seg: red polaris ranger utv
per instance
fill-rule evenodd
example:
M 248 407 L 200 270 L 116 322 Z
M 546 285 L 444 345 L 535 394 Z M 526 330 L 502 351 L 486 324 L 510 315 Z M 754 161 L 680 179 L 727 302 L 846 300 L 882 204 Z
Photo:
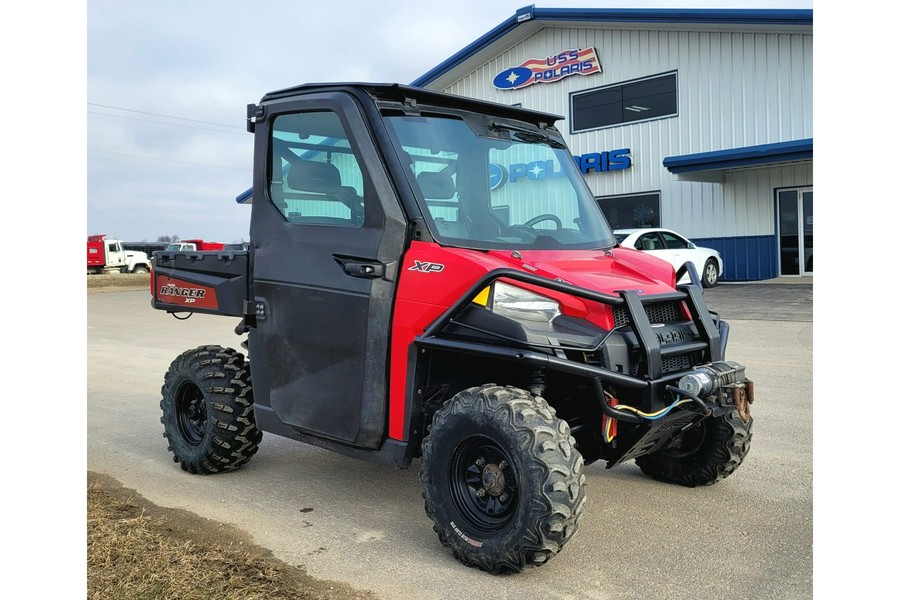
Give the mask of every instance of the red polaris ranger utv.
M 241 468 L 256 452 L 264 431 L 363 459 L 405 468 L 418 459 L 426 511 L 442 543 L 463 563 L 495 573 L 543 564 L 574 536 L 585 501 L 585 466 L 601 458 L 608 468 L 633 459 L 652 478 L 686 486 L 709 485 L 733 473 L 747 454 L 751 438 L 753 389 L 742 365 L 724 358 L 729 325 L 706 307 L 696 271 L 690 270 L 692 284 L 675 287 L 679 274 L 661 260 L 619 246 L 555 125 L 557 116 L 399 85 L 317 83 L 269 93 L 248 109 L 248 129 L 256 135 L 249 251 L 154 253 L 152 306 L 172 313 L 199 312 L 238 317 L 244 351 L 205 345 L 179 355 L 166 373 L 161 392 L 162 422 L 174 460 L 191 473 L 215 473 Z

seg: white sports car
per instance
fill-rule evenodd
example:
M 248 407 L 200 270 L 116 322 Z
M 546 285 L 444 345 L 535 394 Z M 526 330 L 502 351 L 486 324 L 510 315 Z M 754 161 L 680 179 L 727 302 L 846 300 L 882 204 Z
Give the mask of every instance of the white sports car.
M 707 288 L 715 286 L 724 271 L 724 265 L 719 252 L 712 248 L 699 247 L 683 236 L 671 230 L 660 228 L 643 228 L 639 229 L 621 229 L 614 232 L 620 246 L 640 250 L 664 260 L 672 265 L 676 272 L 687 262 L 692 262 L 700 277 L 703 287 Z M 687 273 L 679 283 L 690 281 Z

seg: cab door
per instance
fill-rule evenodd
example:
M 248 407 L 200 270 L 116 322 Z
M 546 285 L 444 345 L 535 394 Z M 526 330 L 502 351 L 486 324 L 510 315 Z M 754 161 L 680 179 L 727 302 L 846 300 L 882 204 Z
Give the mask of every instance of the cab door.
M 251 228 L 252 295 L 257 326 L 249 331 L 249 349 L 257 420 L 263 430 L 311 435 L 362 448 L 377 448 L 385 437 L 387 408 L 389 336 L 397 271 L 406 242 L 406 221 L 358 100 L 342 92 L 322 92 L 266 105 L 266 115 L 257 119 Z
M 125 253 L 120 241 L 107 241 L 107 256 L 106 267 L 122 267 L 125 263 Z

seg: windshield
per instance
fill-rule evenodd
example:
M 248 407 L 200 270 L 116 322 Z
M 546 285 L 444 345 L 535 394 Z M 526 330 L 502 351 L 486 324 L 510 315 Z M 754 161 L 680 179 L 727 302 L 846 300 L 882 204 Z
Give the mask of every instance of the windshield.
M 420 206 L 435 239 L 442 244 L 480 249 L 510 249 L 609 248 L 617 243 L 597 204 L 570 155 L 560 142 L 538 129 L 521 124 L 491 123 L 481 131 L 460 118 L 449 116 L 387 116 L 387 121 L 408 158 L 418 189 Z

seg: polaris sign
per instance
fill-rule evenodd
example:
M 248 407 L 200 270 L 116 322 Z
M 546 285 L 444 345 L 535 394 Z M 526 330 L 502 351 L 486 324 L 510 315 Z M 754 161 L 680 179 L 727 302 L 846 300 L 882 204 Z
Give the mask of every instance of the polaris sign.
M 528 163 L 513 163 L 507 167 L 494 163 L 489 164 L 490 190 L 496 189 L 508 182 L 514 183 L 525 178 L 535 180 L 550 178 L 562 175 L 559 165 L 553 160 L 541 160 Z M 574 161 L 584 175 L 593 172 L 605 172 L 629 169 L 633 165 L 629 148 L 594 153 L 586 153 L 581 155 L 573 156 Z
M 553 83 L 571 75 L 586 75 L 603 72 L 595 48 L 591 47 L 583 50 L 566 50 L 549 57 L 538 59 L 529 59 L 518 66 L 509 68 L 496 75 L 492 82 L 495 88 L 502 90 L 517 90 L 531 85 L 535 83 Z
M 614 171 L 627 169 L 632 166 L 632 160 L 630 156 L 630 149 L 615 149 L 617 150 L 606 151 L 598 153 L 588 153 L 573 157 L 583 174 L 587 174 L 593 171 L 600 172 Z

